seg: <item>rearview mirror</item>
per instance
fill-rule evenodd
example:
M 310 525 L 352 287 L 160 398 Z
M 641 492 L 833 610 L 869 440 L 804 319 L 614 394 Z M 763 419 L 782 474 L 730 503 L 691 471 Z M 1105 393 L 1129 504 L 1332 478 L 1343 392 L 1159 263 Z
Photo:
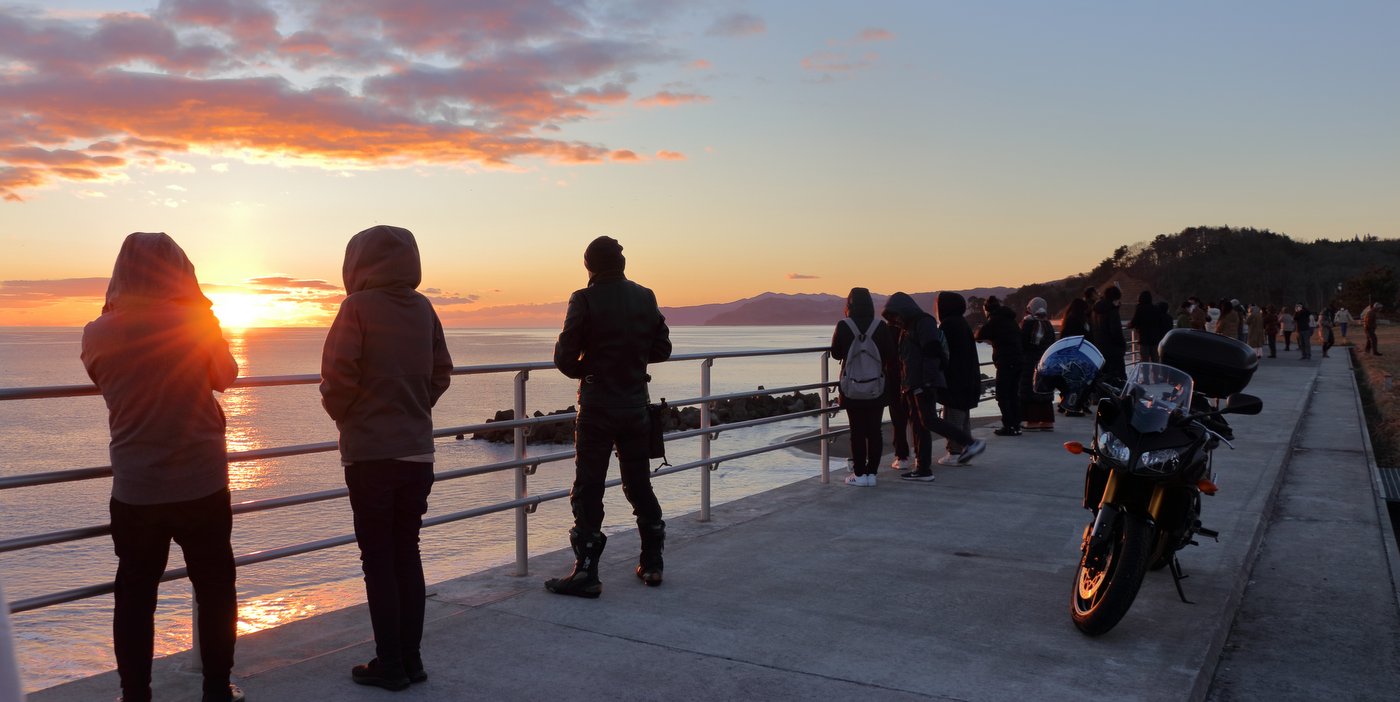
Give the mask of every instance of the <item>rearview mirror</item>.
M 1262 410 L 1263 404 L 1260 398 L 1250 395 L 1242 393 L 1237 393 L 1229 396 L 1225 407 L 1221 413 L 1245 415 L 1258 415 Z

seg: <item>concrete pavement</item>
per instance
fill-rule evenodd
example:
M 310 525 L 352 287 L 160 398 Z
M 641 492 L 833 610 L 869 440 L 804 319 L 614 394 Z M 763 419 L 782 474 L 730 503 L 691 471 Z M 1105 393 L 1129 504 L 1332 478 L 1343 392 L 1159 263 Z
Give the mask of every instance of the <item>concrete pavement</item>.
M 1179 602 L 1167 571 L 1149 574 L 1131 611 L 1114 631 L 1096 639 L 1081 636 L 1069 621 L 1068 598 L 1086 512 L 1080 506 L 1084 460 L 1062 451 L 1062 441 L 1088 439 L 1090 420 L 1061 418 L 1055 431 L 1002 439 L 978 428 L 990 448 L 967 467 L 939 468 L 936 483 L 904 483 L 886 469 L 873 489 L 807 481 L 716 507 L 711 523 L 682 515 L 670 518 L 665 585 L 646 588 L 631 574 L 637 547 L 635 531 L 610 538 L 602 569 L 604 595 L 593 601 L 550 595 L 541 580 L 567 571 L 572 555 L 562 551 L 531 559 L 531 576 L 518 579 L 506 567 L 431 586 L 424 656 L 431 679 L 398 694 L 350 683 L 349 668 L 373 656 L 367 613 L 358 606 L 240 638 L 236 675 L 251 700 L 520 700 L 565 697 L 578 700 L 1081 700 L 1085 698 L 1199 701 L 1207 696 L 1237 615 L 1253 611 L 1245 587 L 1262 542 L 1267 543 L 1255 581 L 1275 577 L 1267 565 L 1280 524 L 1271 518 L 1286 471 L 1317 432 L 1312 421 L 1361 422 L 1336 410 L 1309 414 L 1315 380 L 1324 395 L 1347 378 L 1339 356 L 1321 364 L 1282 359 L 1266 361 L 1249 389 L 1266 403 L 1260 416 L 1233 418 L 1238 449 L 1216 454 L 1221 493 L 1204 501 L 1203 522 L 1222 533 L 1220 543 L 1206 541 L 1181 553 L 1191 605 Z M 1215 699 L 1252 699 L 1266 690 L 1244 686 L 1262 662 L 1238 655 L 1242 644 L 1225 656 Z M 197 699 L 198 677 L 186 671 L 187 653 L 157 661 L 157 700 Z M 114 698 L 116 675 L 109 673 L 33 694 L 34 701 Z M 1325 545 L 1359 562 L 1387 562 L 1375 534 Z M 1339 495 L 1366 487 L 1354 479 L 1331 481 L 1337 471 L 1311 471 L 1316 498 L 1357 502 Z M 1390 619 L 1378 608 L 1364 614 L 1393 636 L 1398 627 L 1393 589 L 1389 589 Z M 1288 643 L 1300 655 L 1331 655 L 1299 636 Z M 1313 579 L 1314 599 L 1337 598 L 1327 580 Z M 1371 570 L 1369 597 L 1383 603 L 1378 571 Z M 1280 499 L 1301 508 L 1307 495 L 1288 492 Z M 1345 670 L 1361 690 L 1368 673 Z M 1353 520 L 1358 534 L 1380 528 Z M 1331 626 L 1326 620 L 1309 622 L 1309 630 Z

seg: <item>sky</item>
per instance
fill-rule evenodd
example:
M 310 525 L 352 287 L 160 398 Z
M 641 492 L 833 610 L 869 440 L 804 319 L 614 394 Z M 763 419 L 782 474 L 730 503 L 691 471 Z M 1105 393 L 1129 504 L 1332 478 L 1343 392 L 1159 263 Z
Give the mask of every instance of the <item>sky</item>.
M 412 229 L 424 258 L 423 286 L 447 326 L 556 325 L 569 292 L 586 284 L 581 251 L 598 234 L 622 241 L 630 277 L 655 290 L 662 306 L 725 302 L 765 292 L 928 291 L 1044 282 L 1087 271 L 1117 248 L 1196 225 L 1261 227 L 1301 239 L 1400 236 L 1400 2 L 1381 2 L 862 1 L 500 0 L 192 0 L 0 2 L 0 325 L 79 325 L 96 317 L 120 240 L 132 231 L 166 231 L 184 247 L 226 325 L 327 324 L 343 295 L 340 267 L 346 240 L 376 223 Z

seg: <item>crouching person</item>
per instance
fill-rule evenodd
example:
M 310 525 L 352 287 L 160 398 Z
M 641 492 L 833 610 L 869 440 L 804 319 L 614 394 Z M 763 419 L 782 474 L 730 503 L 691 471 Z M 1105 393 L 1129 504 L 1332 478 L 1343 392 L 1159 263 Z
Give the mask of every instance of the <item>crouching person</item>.
M 416 241 L 407 229 L 379 225 L 356 234 L 347 245 L 343 266 L 346 294 L 323 348 L 320 388 L 323 406 L 339 429 L 339 447 L 352 510 L 375 642 L 375 659 L 351 669 L 353 682 L 397 691 L 427 679 L 420 651 L 426 596 L 418 537 L 433 482 L 432 407 L 449 386 L 452 363 L 439 319 L 428 299 L 414 290 L 421 281 L 421 263 Z
M 571 574 L 544 583 L 549 592 L 596 599 L 602 592 L 597 563 L 607 541 L 601 529 L 604 516 L 603 496 L 610 455 L 616 447 L 624 493 L 633 508 L 641 541 L 641 553 L 636 573 L 646 585 L 661 585 L 665 523 L 649 478 L 647 364 L 668 359 L 672 348 L 668 330 L 652 291 L 624 277 L 625 259 L 618 241 L 602 235 L 589 244 L 583 257 L 590 278 L 587 287 L 572 293 L 561 333 L 555 346 L 554 363 L 565 376 L 580 380 L 575 436 L 576 476 L 569 498 L 575 521 L 569 537 L 577 561 Z
M 235 380 L 238 370 L 207 298 L 201 293 L 193 266 L 181 248 L 165 233 L 133 233 L 125 239 L 115 262 L 101 316 L 84 328 L 81 357 L 87 372 L 101 392 L 109 410 L 110 454 L 113 476 L 110 504 L 111 533 L 118 560 L 114 597 L 113 642 L 124 702 L 151 701 L 154 620 L 159 582 L 167 564 L 171 539 L 180 544 L 198 605 L 196 627 L 200 643 L 204 702 L 243 700 L 243 693 L 229 682 L 236 638 L 236 572 L 230 541 L 232 523 L 223 412 L 212 393 L 225 391 Z

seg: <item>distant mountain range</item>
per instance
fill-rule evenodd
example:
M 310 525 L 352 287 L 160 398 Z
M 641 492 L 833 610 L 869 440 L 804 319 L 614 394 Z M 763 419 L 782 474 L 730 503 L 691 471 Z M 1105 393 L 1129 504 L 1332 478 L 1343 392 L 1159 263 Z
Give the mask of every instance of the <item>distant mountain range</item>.
M 831 294 L 791 294 L 767 292 L 755 296 L 729 302 L 661 308 L 670 326 L 774 326 L 832 324 L 844 315 L 845 297 Z M 563 302 L 487 307 L 474 310 L 439 310 L 444 326 L 451 327 L 558 327 L 562 323 L 567 304 Z M 965 297 L 975 296 L 984 298 L 990 295 L 1005 296 L 1017 289 L 1009 287 L 991 287 L 957 291 Z M 918 305 L 933 313 L 934 292 L 911 293 Z M 877 309 L 882 307 L 889 295 L 871 294 Z
M 679 326 L 767 326 L 828 324 L 840 319 L 844 315 L 845 297 L 829 294 L 790 294 L 766 292 L 756 296 L 726 303 L 681 307 L 663 307 L 662 311 L 669 324 Z M 990 295 L 1003 296 L 1017 290 L 1010 287 L 992 287 L 957 291 L 965 297 L 975 296 L 984 298 Z M 931 313 L 936 292 L 911 293 L 917 303 Z M 882 307 L 889 296 L 881 294 L 871 294 L 877 309 Z

